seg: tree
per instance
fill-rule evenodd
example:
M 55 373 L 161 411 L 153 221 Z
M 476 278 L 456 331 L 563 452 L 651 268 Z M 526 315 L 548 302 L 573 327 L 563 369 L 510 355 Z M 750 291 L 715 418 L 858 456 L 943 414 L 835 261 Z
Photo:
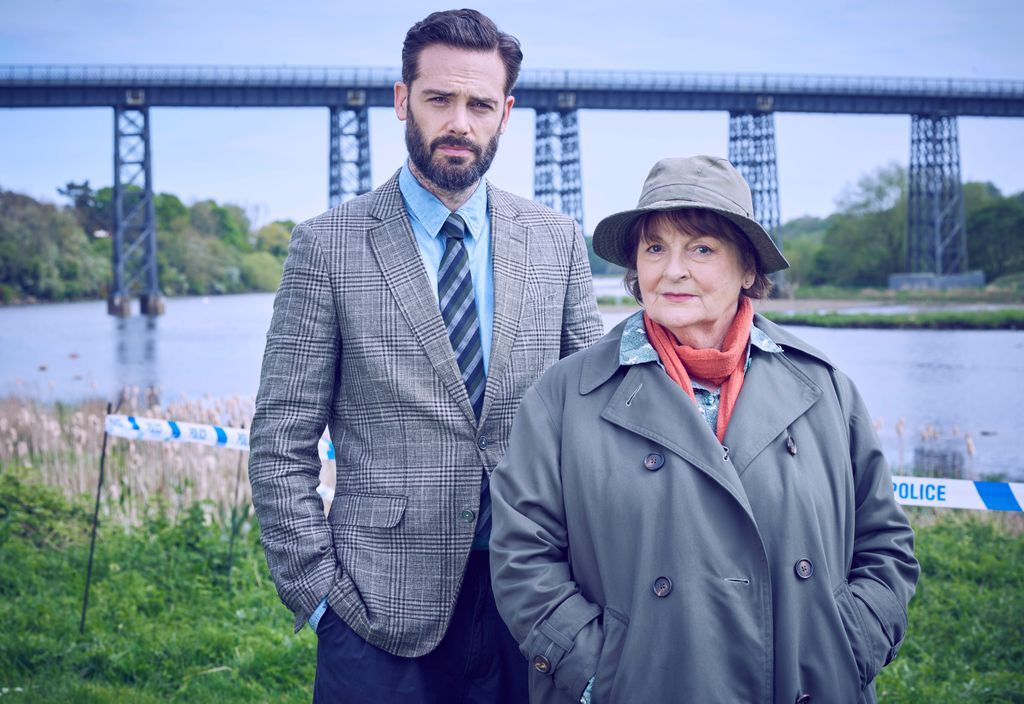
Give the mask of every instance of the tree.
M 818 285 L 854 286 L 883 286 L 887 284 L 888 276 L 905 269 L 906 195 L 906 172 L 902 166 L 894 163 L 860 179 L 855 188 L 848 190 L 839 201 L 839 213 L 829 218 L 821 248 L 814 257 L 814 266 L 808 282 Z
M 1011 273 L 1024 272 L 1024 202 L 1016 198 L 1000 198 L 982 206 L 974 208 L 967 216 L 967 234 L 968 260 L 970 268 L 980 268 L 989 280 Z

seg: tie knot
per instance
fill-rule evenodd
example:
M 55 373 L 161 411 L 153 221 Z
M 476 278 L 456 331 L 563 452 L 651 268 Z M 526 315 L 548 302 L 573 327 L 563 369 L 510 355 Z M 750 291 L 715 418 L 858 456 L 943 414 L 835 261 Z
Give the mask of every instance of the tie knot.
M 455 213 L 451 213 L 443 224 L 441 229 L 445 236 L 449 238 L 460 240 L 464 239 L 465 235 L 465 224 L 461 216 Z

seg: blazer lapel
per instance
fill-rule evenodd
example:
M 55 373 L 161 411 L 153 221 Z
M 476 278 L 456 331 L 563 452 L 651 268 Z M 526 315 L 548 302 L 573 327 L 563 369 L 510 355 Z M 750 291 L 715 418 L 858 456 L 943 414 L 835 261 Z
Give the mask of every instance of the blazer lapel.
M 492 265 L 494 288 L 494 317 L 492 331 L 492 346 L 489 361 L 482 416 L 486 416 L 496 395 L 515 340 L 518 333 L 524 305 L 524 296 L 529 251 L 527 229 L 515 220 L 516 211 L 503 193 L 491 188 L 488 183 L 488 202 L 491 225 Z
M 384 282 L 442 382 L 470 420 L 476 425 L 476 418 L 441 316 L 437 301 L 432 292 L 401 196 L 396 175 L 380 189 L 379 196 L 370 209 L 370 215 L 380 222 L 369 227 L 370 245 L 381 271 Z

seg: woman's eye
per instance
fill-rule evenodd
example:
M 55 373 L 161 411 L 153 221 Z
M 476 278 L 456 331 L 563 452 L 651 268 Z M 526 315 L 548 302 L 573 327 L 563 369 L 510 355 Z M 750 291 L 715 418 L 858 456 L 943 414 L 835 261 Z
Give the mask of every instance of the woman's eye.
M 705 245 L 699 245 L 694 248 L 695 253 L 703 255 L 709 254 L 713 251 L 709 246 Z
M 659 253 L 663 251 L 663 245 L 659 244 L 652 244 L 647 247 L 647 252 L 652 253 Z

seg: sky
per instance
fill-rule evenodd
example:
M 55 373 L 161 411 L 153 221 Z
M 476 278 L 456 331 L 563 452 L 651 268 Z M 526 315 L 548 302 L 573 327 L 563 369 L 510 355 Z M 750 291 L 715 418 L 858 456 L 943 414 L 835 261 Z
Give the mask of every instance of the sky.
M 681 0 L 670 2 L 587 0 L 480 1 L 473 5 L 522 42 L 525 69 L 618 70 L 880 76 L 1024 80 L 1023 2 L 1002 0 L 860 1 L 852 2 Z M 402 40 L 408 27 L 442 5 L 404 0 L 372 2 L 298 0 L 288 3 L 257 0 L 0 0 L 0 64 L 229 65 L 399 67 Z M 206 109 L 154 108 L 150 114 L 154 190 L 176 194 L 187 203 L 208 198 L 242 206 L 256 225 L 277 219 L 305 220 L 328 207 L 328 109 Z M 910 116 L 782 114 L 775 115 L 782 221 L 805 215 L 826 216 L 861 178 L 892 163 L 909 163 Z M 606 215 L 634 207 L 645 175 L 658 158 L 702 153 L 727 155 L 728 113 L 583 111 L 579 112 L 585 228 L 588 232 Z M 0 188 L 62 203 L 56 189 L 67 182 L 87 180 L 96 188 L 113 183 L 113 111 L 109 109 L 0 109 Z M 1024 191 L 1024 119 L 959 118 L 962 179 L 991 181 L 1006 194 Z M 498 186 L 526 196 L 532 195 L 534 112 L 515 109 L 488 178 Z M 370 111 L 372 174 L 375 187 L 394 173 L 405 157 L 403 128 L 390 108 Z

